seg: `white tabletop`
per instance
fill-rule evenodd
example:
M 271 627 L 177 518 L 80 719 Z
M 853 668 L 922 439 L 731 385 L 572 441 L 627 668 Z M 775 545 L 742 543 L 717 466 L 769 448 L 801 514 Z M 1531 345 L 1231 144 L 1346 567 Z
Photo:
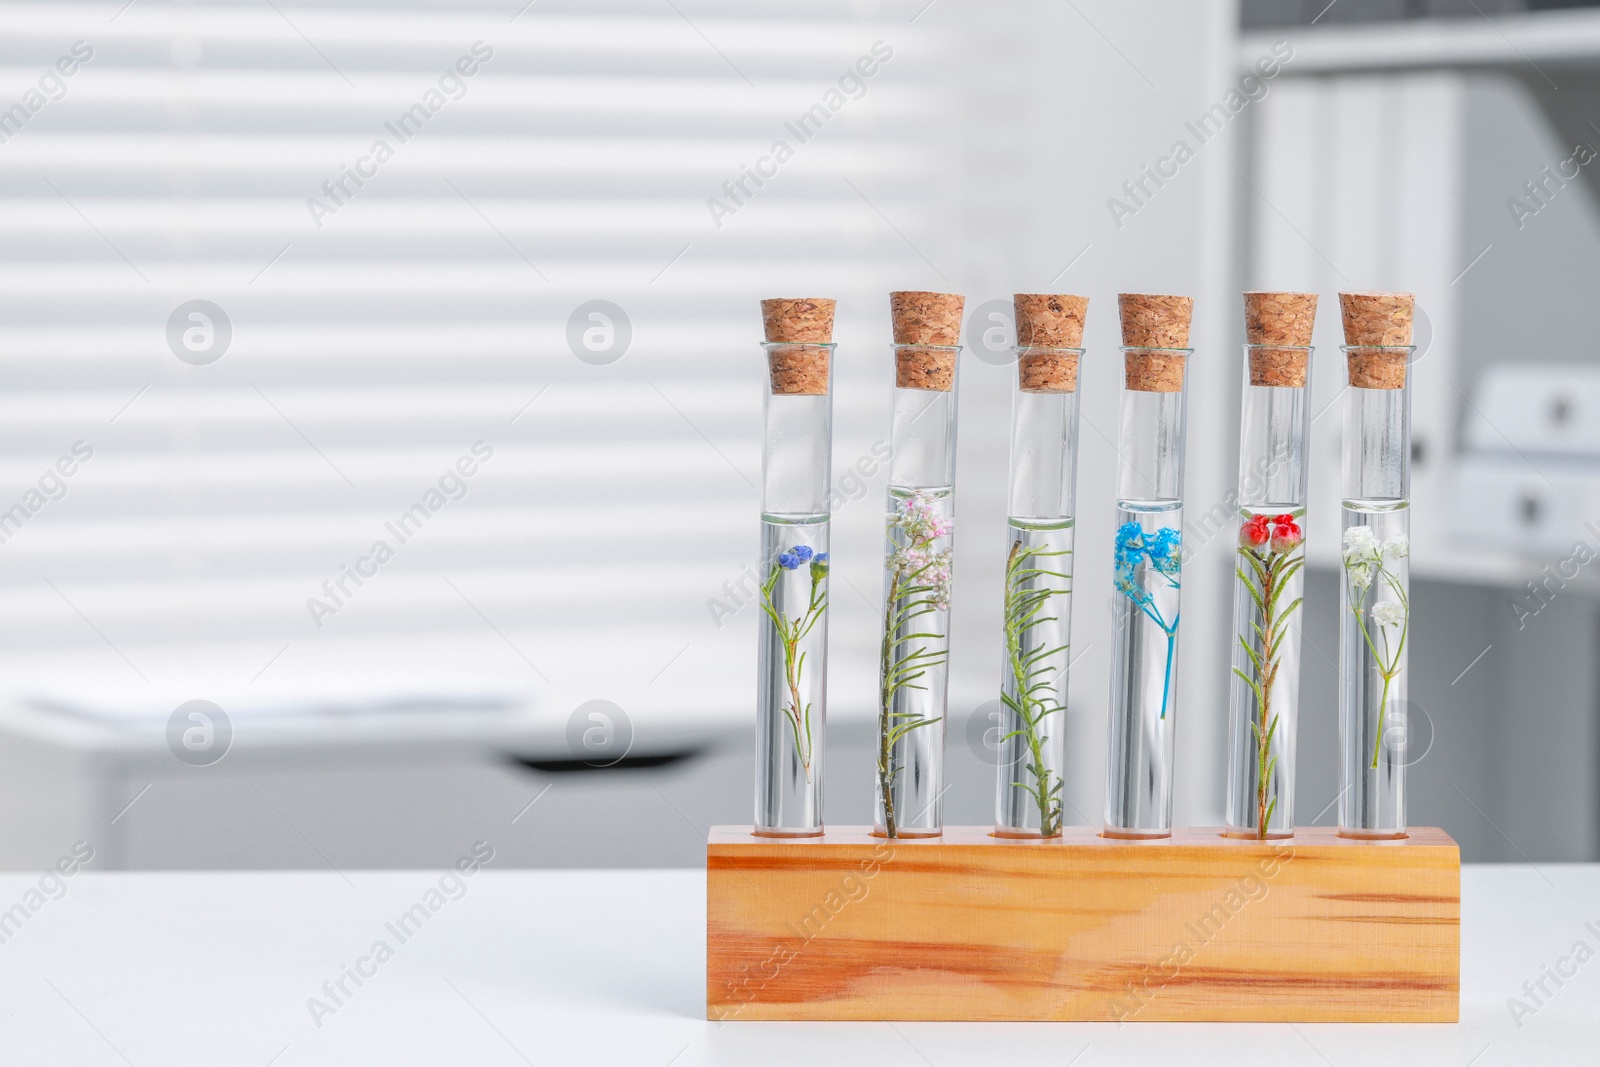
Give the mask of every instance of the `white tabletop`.
M 1470 866 L 1463 871 L 1462 1021 L 1459 1025 L 1197 1024 L 732 1023 L 719 1026 L 704 1020 L 704 874 L 700 871 L 496 871 L 491 865 L 436 896 L 441 872 L 78 873 L 31 897 L 39 876 L 0 875 L 0 908 L 24 905 L 0 920 L 0 1064 L 297 1066 L 304 1064 L 616 1064 L 683 1067 L 698 1064 L 872 1064 L 877 1067 L 988 1063 L 1227 1065 L 1246 1063 L 1479 1067 L 1594 1062 L 1600 1029 L 1600 865 Z M 322 988 L 383 941 L 393 957 L 363 965 L 371 974 L 335 999 Z M 1520 988 L 1558 966 L 1570 974 L 1536 1004 Z M 403 941 L 388 925 L 417 903 L 428 913 Z M 1506 1001 L 1521 996 L 1533 1011 L 1515 1021 Z M 313 1023 L 312 996 L 330 1008 Z M 1569 955 L 1580 941 L 1588 945 L 1584 963 Z

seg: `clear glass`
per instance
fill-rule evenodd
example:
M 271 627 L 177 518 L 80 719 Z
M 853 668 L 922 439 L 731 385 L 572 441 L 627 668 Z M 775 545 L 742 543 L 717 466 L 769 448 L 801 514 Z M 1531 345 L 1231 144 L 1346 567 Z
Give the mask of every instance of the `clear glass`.
M 1184 469 L 1183 440 L 1185 429 L 1185 397 L 1183 392 L 1147 392 L 1124 389 L 1118 445 L 1119 460 L 1118 499 L 1151 503 L 1181 501 Z
M 891 429 L 892 452 L 887 497 L 884 592 L 885 611 L 880 653 L 880 679 L 875 786 L 875 832 L 886 837 L 931 837 L 942 833 L 943 753 L 948 694 L 949 619 L 953 523 L 958 347 L 914 346 L 948 361 L 951 368 L 948 390 L 894 387 Z M 903 346 L 896 346 L 897 363 Z
M 1267 506 L 1278 504 L 1304 507 L 1307 497 L 1307 476 L 1306 445 L 1310 415 L 1311 348 L 1293 349 L 1286 346 L 1246 346 L 1241 414 L 1238 486 L 1240 502 Z M 1303 353 L 1306 365 L 1306 385 L 1299 387 L 1252 384 L 1251 361 L 1256 351 Z
M 1012 519 L 1033 523 L 1055 523 L 1075 515 L 1076 467 L 1078 436 L 1078 392 L 1035 392 L 1018 388 L 1014 391 L 1011 422 L 1008 513 Z M 1044 349 L 1081 356 L 1082 349 Z M 1041 349 L 1016 349 L 1020 354 Z
M 814 836 L 822 833 L 822 763 L 827 681 L 827 609 L 829 550 L 828 487 L 831 475 L 831 345 L 765 344 L 769 364 L 789 359 L 820 360 L 827 370 L 825 393 L 785 395 L 769 386 L 781 376 L 771 374 L 764 409 L 763 504 L 760 568 L 762 617 L 759 634 L 755 833 L 766 836 Z
M 1182 499 L 1185 416 L 1184 385 L 1171 392 L 1156 392 L 1125 388 L 1122 393 L 1115 569 L 1112 681 L 1105 816 L 1105 835 L 1121 837 L 1162 837 L 1170 836 L 1176 697 L 1173 685 L 1177 669 L 1181 582 L 1183 503 Z M 1123 348 L 1128 363 L 1147 353 L 1181 359 L 1186 368 L 1191 350 L 1147 350 Z
M 1407 832 L 1405 807 L 1407 655 L 1409 628 L 1409 372 L 1398 388 L 1348 388 L 1344 408 L 1344 428 L 1340 626 L 1340 834 L 1353 837 L 1400 838 Z M 1409 358 L 1412 348 L 1380 349 L 1345 347 L 1349 360 L 1376 353 Z
M 1069 665 L 1078 421 L 1078 392 L 1022 389 L 1019 379 L 1012 406 L 1008 510 L 1009 530 L 1004 586 L 1000 756 L 996 780 L 996 834 L 1017 837 L 1054 837 L 1062 833 L 1067 694 Z M 1035 351 L 1081 358 L 1082 349 L 1017 348 L 1019 361 Z
M 1306 445 L 1309 429 L 1310 348 L 1246 345 L 1245 350 L 1236 540 L 1234 618 L 1228 736 L 1229 764 L 1226 805 L 1228 835 L 1269 839 L 1292 836 L 1298 696 L 1301 667 L 1301 619 L 1305 562 L 1303 526 L 1306 498 Z M 1303 368 L 1299 386 L 1257 384 L 1253 369 L 1256 360 L 1297 361 Z
M 903 488 L 941 489 L 954 483 L 957 399 L 955 388 L 945 391 L 895 387 L 892 398 L 890 483 Z
M 784 395 L 767 388 L 764 407 L 763 465 L 763 513 L 776 515 L 799 516 L 826 515 L 831 471 L 831 428 L 832 406 L 831 377 L 832 344 L 781 344 L 763 343 L 769 362 L 798 358 L 827 359 L 829 366 L 827 392 L 813 395 Z

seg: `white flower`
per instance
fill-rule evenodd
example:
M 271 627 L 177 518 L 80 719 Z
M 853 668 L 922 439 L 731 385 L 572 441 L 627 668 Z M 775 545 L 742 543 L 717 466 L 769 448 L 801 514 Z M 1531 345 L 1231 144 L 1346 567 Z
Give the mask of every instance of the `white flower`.
M 1347 569 L 1351 586 L 1356 590 L 1366 590 L 1371 584 L 1373 577 L 1373 568 L 1367 565 L 1358 565 L 1352 566 L 1347 564 Z
M 1375 543 L 1374 534 L 1369 526 L 1352 526 L 1343 532 L 1343 544 L 1346 551 L 1347 558 L 1352 551 L 1364 552 L 1373 548 Z
M 1398 558 L 1403 558 L 1409 556 L 1409 541 L 1404 535 L 1397 535 L 1386 540 L 1382 547 L 1383 555 Z
M 1404 625 L 1406 618 L 1406 609 L 1398 603 L 1391 601 L 1384 601 L 1374 606 L 1372 610 L 1372 616 L 1380 626 L 1391 627 L 1398 627 Z

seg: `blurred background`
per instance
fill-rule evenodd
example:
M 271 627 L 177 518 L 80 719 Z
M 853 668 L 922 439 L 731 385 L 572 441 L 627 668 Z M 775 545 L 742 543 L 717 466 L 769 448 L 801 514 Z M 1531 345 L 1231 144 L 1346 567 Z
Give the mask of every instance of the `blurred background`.
M 442 865 L 482 838 L 506 866 L 699 865 L 709 826 L 751 819 L 762 296 L 825 295 L 839 299 L 828 822 L 870 822 L 869 761 L 889 373 L 887 291 L 924 288 L 966 294 L 947 823 L 989 822 L 994 769 L 983 735 L 997 686 L 1012 292 L 1089 294 L 1067 821 L 1099 823 L 1104 771 L 1119 290 L 1196 296 L 1187 497 L 1195 517 L 1221 505 L 1235 478 L 1243 288 L 1320 292 L 1299 798 L 1302 821 L 1333 821 L 1339 289 L 1397 288 L 1417 293 L 1410 821 L 1446 827 L 1471 861 L 1600 859 L 1600 582 L 1600 373 L 1589 321 L 1600 241 L 1600 8 L 1513 0 L 1348 0 L 735 3 L 731 0 L 115 3 L 0 3 L 0 868 L 37 869 L 86 839 L 110 868 L 394 867 Z M 1179 823 L 1221 823 L 1232 544 L 1190 536 L 1181 689 Z M 1191 157 L 1159 184 L 1144 175 L 1181 140 Z

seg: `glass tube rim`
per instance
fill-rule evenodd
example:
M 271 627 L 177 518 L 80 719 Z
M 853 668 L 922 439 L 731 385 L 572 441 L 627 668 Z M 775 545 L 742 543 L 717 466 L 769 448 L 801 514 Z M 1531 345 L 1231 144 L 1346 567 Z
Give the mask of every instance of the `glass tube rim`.
M 1262 342 L 1246 342 L 1243 346 L 1244 350 L 1259 349 L 1284 349 L 1309 353 L 1314 351 L 1315 345 L 1298 345 Z M 1360 348 L 1369 348 L 1381 346 L 1341 346 L 1341 348 L 1353 347 Z
M 1018 355 L 1034 352 L 1061 353 L 1080 355 L 1085 354 L 1086 348 L 1078 347 L 1039 345 L 1025 345 L 1019 344 L 1011 346 L 1011 350 Z
M 1134 352 L 1151 352 L 1177 354 L 1187 356 L 1193 353 L 1195 349 L 1190 347 L 1135 346 L 1131 345 L 1121 345 L 1120 350 L 1125 353 Z
M 839 346 L 834 342 L 769 342 L 763 341 L 760 346 L 769 353 L 776 349 L 825 349 L 831 351 Z
M 931 350 L 955 353 L 959 353 L 963 347 L 959 344 L 953 345 L 943 345 L 919 343 L 902 343 L 896 342 L 891 344 L 891 348 L 895 350 L 906 349 Z
M 1340 344 L 1339 349 L 1346 353 L 1365 351 L 1394 352 L 1404 352 L 1409 354 L 1416 352 L 1418 345 L 1386 345 L 1364 344 Z M 1292 347 L 1290 346 L 1272 346 L 1276 347 Z

